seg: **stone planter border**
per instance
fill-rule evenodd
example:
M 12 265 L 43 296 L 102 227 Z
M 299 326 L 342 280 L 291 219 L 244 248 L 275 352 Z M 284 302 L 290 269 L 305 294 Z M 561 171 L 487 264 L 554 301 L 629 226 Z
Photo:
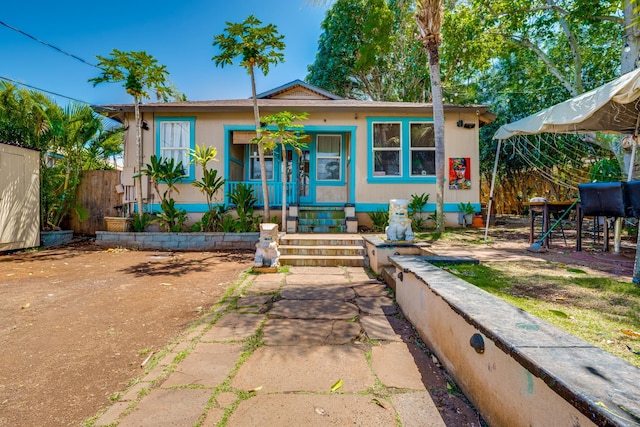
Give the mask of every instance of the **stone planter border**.
M 255 245 L 259 240 L 259 232 L 245 233 L 227 233 L 215 232 L 209 233 L 193 232 L 118 232 L 96 231 L 96 245 L 107 247 L 122 247 L 134 249 L 165 250 L 198 251 L 240 249 L 255 250 Z
M 73 236 L 73 230 L 63 230 L 59 231 L 40 231 L 40 243 L 42 247 L 51 247 L 64 245 L 68 243 L 72 240 Z

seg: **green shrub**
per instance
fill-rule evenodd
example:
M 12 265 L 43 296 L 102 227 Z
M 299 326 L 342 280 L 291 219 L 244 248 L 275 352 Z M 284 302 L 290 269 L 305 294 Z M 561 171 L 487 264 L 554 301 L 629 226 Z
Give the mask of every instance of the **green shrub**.
M 379 210 L 375 212 L 369 212 L 368 214 L 372 222 L 374 231 L 379 232 L 384 231 L 388 224 L 389 218 L 388 207 L 387 210 Z

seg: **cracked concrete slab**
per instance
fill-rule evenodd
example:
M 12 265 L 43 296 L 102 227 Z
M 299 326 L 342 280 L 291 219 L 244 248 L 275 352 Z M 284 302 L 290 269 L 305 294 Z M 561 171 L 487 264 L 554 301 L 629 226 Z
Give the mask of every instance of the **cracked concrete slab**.
M 350 282 L 348 278 L 344 274 L 340 275 L 336 275 L 321 273 L 316 274 L 318 275 L 302 274 L 290 274 L 287 278 L 286 287 L 299 286 L 316 286 L 320 287 L 323 286 L 327 287 L 339 285 L 344 285 L 348 286 Z
M 371 283 L 361 283 L 353 284 L 352 287 L 357 295 L 360 297 L 389 297 L 389 293 L 385 284 L 376 281 Z
M 236 303 L 236 307 L 240 308 L 241 307 L 260 307 L 267 303 L 271 300 L 272 296 L 270 295 L 249 295 L 245 296 L 243 295 L 238 299 Z
M 399 313 L 396 303 L 390 297 L 357 297 L 355 302 L 359 309 L 365 313 L 373 315 L 393 315 Z
M 361 329 L 360 323 L 355 322 L 350 322 L 343 320 L 320 320 L 290 319 L 271 319 L 263 326 L 263 340 L 265 345 L 272 346 L 319 345 L 335 345 L 348 344 L 359 336 Z
M 446 425 L 443 420 L 429 393 L 425 391 L 424 392 L 404 393 L 394 395 L 390 398 L 397 412 L 403 427 L 445 427 Z
M 360 316 L 360 323 L 368 338 L 375 340 L 402 341 L 402 337 L 394 328 L 389 317 L 385 316 Z
M 189 386 L 198 385 L 208 387 L 215 387 L 222 383 L 227 377 L 239 359 L 242 349 L 242 344 L 200 343 L 178 364 L 174 372 L 170 373 L 168 377 L 161 385 L 162 388 L 167 388 L 179 386 Z
M 343 394 L 322 395 L 316 394 L 290 394 L 284 395 L 277 394 L 273 395 L 259 395 L 242 402 L 226 424 L 230 427 L 249 426 L 350 426 L 369 427 L 392 426 L 396 425 L 395 416 L 393 408 L 382 408 L 372 401 L 370 396 Z
M 205 342 L 210 341 L 227 341 L 234 340 L 236 341 L 245 339 L 253 335 L 265 318 L 265 315 L 259 314 L 249 314 L 227 313 L 220 318 L 211 328 L 202 335 L 201 340 Z
M 358 307 L 351 303 L 342 301 L 324 300 L 280 300 L 275 302 L 269 313 L 272 316 L 279 317 L 305 319 L 338 319 L 348 320 L 359 314 Z
M 249 390 L 260 386 L 263 388 L 257 393 L 288 392 L 330 392 L 332 385 L 341 379 L 343 384 L 339 392 L 361 392 L 374 385 L 375 380 L 367 362 L 364 350 L 350 345 L 340 346 L 296 346 L 276 347 L 266 346 L 258 348 L 239 369 L 232 381 L 231 386 L 241 390 Z
M 378 378 L 385 386 L 389 387 L 402 389 L 425 390 L 425 385 L 422 380 L 422 376 L 416 360 L 410 351 L 408 345 L 402 342 L 392 342 L 373 347 L 371 361 L 373 368 Z
M 290 266 L 290 275 L 344 275 L 346 271 L 343 267 L 322 267 L 300 266 Z
M 286 287 L 282 289 L 280 296 L 285 299 L 300 300 L 317 300 L 322 299 L 345 300 L 353 299 L 356 295 L 353 289 L 343 286 L 294 286 L 292 287 Z
M 161 426 L 170 426 L 193 425 L 196 423 L 204 411 L 208 401 L 213 392 L 208 389 L 193 389 L 185 388 L 172 390 L 156 389 L 152 390 L 137 406 L 133 412 L 122 420 L 117 426 L 122 427 Z

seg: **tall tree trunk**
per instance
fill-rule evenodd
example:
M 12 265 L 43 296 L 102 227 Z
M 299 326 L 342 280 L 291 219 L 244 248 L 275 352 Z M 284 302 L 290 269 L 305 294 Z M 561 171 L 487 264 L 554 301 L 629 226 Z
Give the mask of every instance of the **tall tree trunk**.
M 637 25 L 634 25 L 637 19 L 637 13 L 634 13 L 634 9 L 637 5 L 631 0 L 624 0 L 624 24 L 623 28 L 625 33 L 624 38 L 625 42 L 621 60 L 621 74 L 625 74 L 636 69 L 636 62 L 640 55 L 640 31 Z
M 444 189 L 445 167 L 444 120 L 444 113 L 440 73 L 439 48 L 441 41 L 441 32 L 443 17 L 442 0 L 417 0 L 416 21 L 421 41 L 428 55 L 429 61 L 432 96 L 432 102 L 434 125 L 436 181 L 436 233 L 441 234 L 444 230 Z
M 444 195 L 445 173 L 445 154 L 444 131 L 444 115 L 442 91 L 440 73 L 439 51 L 438 45 L 435 41 L 431 40 L 426 43 L 429 59 L 434 125 L 435 149 L 436 187 L 436 233 L 440 234 L 444 232 Z
M 264 148 L 262 142 L 257 142 L 261 176 L 262 188 L 263 192 L 264 210 L 263 223 L 268 223 L 270 220 L 269 195 L 265 161 L 264 154 Z M 256 135 L 259 141 L 261 139 L 261 129 L 255 81 L 254 66 L 252 65 L 248 67 L 251 79 L 252 92 L 254 116 L 256 131 Z
M 142 143 L 141 126 L 141 120 L 139 106 L 139 98 L 134 95 L 134 108 L 136 132 L 136 159 L 137 167 L 135 180 L 137 204 L 137 211 L 139 215 L 143 215 L 143 200 L 142 181 L 143 157 Z

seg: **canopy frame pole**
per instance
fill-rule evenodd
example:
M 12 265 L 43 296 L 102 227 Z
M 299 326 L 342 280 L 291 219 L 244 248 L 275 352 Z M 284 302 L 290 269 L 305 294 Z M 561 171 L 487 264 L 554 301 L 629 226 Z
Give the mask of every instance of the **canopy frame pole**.
M 640 112 L 637 117 L 636 125 L 634 135 L 632 142 L 632 148 L 631 157 L 629 163 L 629 169 L 627 178 L 627 182 L 632 180 L 633 176 L 633 172 L 635 167 L 635 162 L 636 150 L 638 131 L 640 124 Z M 636 248 L 636 253 L 634 265 L 634 269 L 632 282 L 636 284 L 636 285 L 640 285 L 640 233 L 638 233 Z
M 493 172 L 491 182 L 490 190 L 489 199 L 486 216 L 485 230 L 484 241 L 486 244 L 488 237 L 488 233 L 491 214 L 493 198 L 495 182 L 497 171 L 499 156 L 501 149 L 501 144 L 502 140 L 498 138 L 498 146 L 497 144 L 496 154 L 494 162 Z

